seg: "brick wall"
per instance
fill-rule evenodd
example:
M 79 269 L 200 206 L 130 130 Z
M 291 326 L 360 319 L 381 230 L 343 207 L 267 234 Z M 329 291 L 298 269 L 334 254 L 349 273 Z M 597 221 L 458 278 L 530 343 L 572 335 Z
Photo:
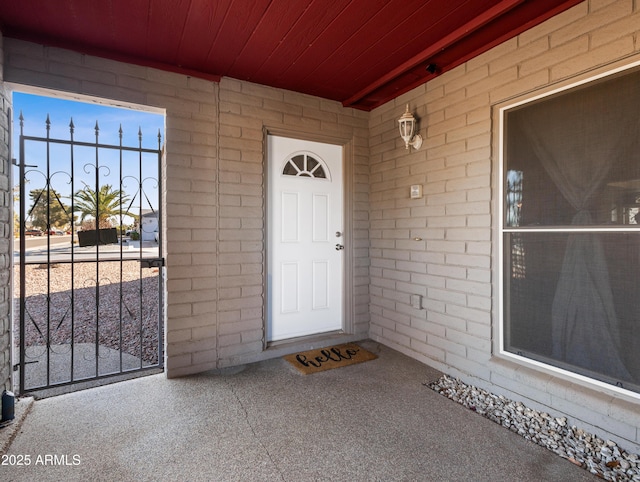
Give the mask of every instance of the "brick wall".
M 527 402 L 530 406 L 569 416 L 572 422 L 614 439 L 636 450 L 640 447 L 640 401 L 611 396 L 543 373 L 492 357 L 493 340 L 497 337 L 497 220 L 495 216 L 500 194 L 495 192 L 498 160 L 492 151 L 492 105 L 589 71 L 640 52 L 640 4 L 631 0 L 603 1 L 586 1 L 370 113 L 371 189 L 371 337 L 464 380 Z M 397 122 L 407 102 L 420 121 L 420 132 L 425 139 L 421 150 L 405 150 L 397 133 Z M 420 200 L 409 199 L 409 185 L 423 184 L 425 196 Z M 424 311 L 410 307 L 410 294 L 424 295 Z
M 11 319 L 10 315 L 11 303 L 11 294 L 10 290 L 12 250 L 11 241 L 13 234 L 13 225 L 11 213 L 12 195 L 10 178 L 11 170 L 11 165 L 9 148 L 10 142 L 10 118 L 11 96 L 2 84 L 3 74 L 3 43 L 0 35 L 0 394 L 6 389 L 11 389 L 12 362 L 11 343 Z
M 220 188 L 219 215 L 218 314 L 220 318 L 218 344 L 220 364 L 231 365 L 253 359 L 263 346 L 264 261 L 265 179 L 263 175 L 265 129 L 274 133 L 292 133 L 312 139 L 346 143 L 347 163 L 345 177 L 348 187 L 345 203 L 351 214 L 353 227 L 344 231 L 349 232 L 351 249 L 349 255 L 352 284 L 348 287 L 354 310 L 348 314 L 353 332 L 365 337 L 368 331 L 368 171 L 367 121 L 368 114 L 350 109 L 344 109 L 339 103 L 231 79 L 223 78 L 220 84 Z
M 165 110 L 166 120 L 165 142 L 166 146 L 162 196 L 164 204 L 163 225 L 165 229 L 164 248 L 166 255 L 166 310 L 167 316 L 165 365 L 168 375 L 204 370 L 216 367 L 215 358 L 209 355 L 216 345 L 215 336 L 207 335 L 217 323 L 215 278 L 217 257 L 215 237 L 208 239 L 216 225 L 217 146 L 215 133 L 217 129 L 217 85 L 212 82 L 97 58 L 61 49 L 45 47 L 31 43 L 5 38 L 5 80 L 28 87 L 45 88 L 95 98 L 103 98 L 122 104 L 142 105 Z
M 640 405 L 636 399 L 626 400 L 492 357 L 496 300 L 496 161 L 492 153 L 492 105 L 635 54 L 640 50 L 640 7 L 635 0 L 588 0 L 368 114 L 347 109 L 334 102 L 229 79 L 218 84 L 5 38 L 5 80 L 166 109 L 167 145 L 164 187 L 167 269 L 167 374 L 175 376 L 268 357 L 262 349 L 264 292 L 264 131 L 296 134 L 315 140 L 335 139 L 346 143 L 348 195 L 345 200 L 351 219 L 346 231 L 350 239 L 349 263 L 352 331 L 369 336 L 471 383 L 526 401 L 530 406 L 568 415 L 572 421 L 640 450 Z M 397 122 L 407 102 L 419 119 L 425 146 L 418 151 L 406 151 L 398 135 Z M 422 200 L 409 200 L 409 185 L 423 184 L 425 196 Z M 424 310 L 411 307 L 411 294 L 424 296 Z
M 114 101 L 164 109 L 166 116 L 166 146 L 163 188 L 166 267 L 166 374 L 173 377 L 278 355 L 263 350 L 265 241 L 264 206 L 265 191 L 263 142 L 265 128 L 320 140 L 332 139 L 345 144 L 348 158 L 346 169 L 348 182 L 346 202 L 352 214 L 350 262 L 351 283 L 348 287 L 353 299 L 350 331 L 357 337 L 366 337 L 368 329 L 368 114 L 342 107 L 339 103 L 229 79 L 216 83 L 167 72 L 120 63 L 12 39 L 5 38 L 6 54 L 5 80 L 26 86 L 46 88 Z

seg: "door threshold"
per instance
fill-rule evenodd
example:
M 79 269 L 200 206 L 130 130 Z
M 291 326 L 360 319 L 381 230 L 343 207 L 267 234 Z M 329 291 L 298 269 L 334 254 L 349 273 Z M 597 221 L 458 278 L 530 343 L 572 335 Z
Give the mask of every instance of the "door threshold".
M 310 343 L 317 341 L 323 340 L 324 341 L 333 337 L 338 337 L 345 336 L 345 333 L 341 330 L 336 331 L 326 332 L 323 333 L 308 335 L 280 340 L 267 342 L 267 349 L 273 347 L 279 347 L 291 344 Z
M 306 351 L 325 347 L 329 345 L 333 345 L 361 341 L 367 339 L 366 335 L 347 334 L 341 331 L 335 331 L 283 340 L 268 342 L 264 352 L 268 358 L 282 356 L 299 351 Z

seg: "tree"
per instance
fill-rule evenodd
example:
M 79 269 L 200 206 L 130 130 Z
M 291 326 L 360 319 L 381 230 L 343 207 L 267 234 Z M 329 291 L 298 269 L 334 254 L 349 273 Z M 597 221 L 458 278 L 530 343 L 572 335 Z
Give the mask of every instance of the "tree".
M 94 190 L 85 184 L 85 187 L 74 194 L 74 211 L 81 213 L 80 220 L 82 223 L 88 218 L 92 218 L 95 229 L 112 228 L 112 218 L 121 215 L 132 216 L 127 210 L 126 205 L 130 199 L 128 195 L 122 191 L 117 189 L 113 189 L 111 185 L 107 184 L 101 186 L 99 190 Z
M 70 208 L 62 202 L 59 194 L 53 189 L 35 189 L 30 191 L 30 197 L 33 202 L 32 206 L 28 214 L 28 218 L 31 222 L 31 225 L 44 231 L 48 230 L 52 227 L 59 228 L 63 228 L 72 222 Z

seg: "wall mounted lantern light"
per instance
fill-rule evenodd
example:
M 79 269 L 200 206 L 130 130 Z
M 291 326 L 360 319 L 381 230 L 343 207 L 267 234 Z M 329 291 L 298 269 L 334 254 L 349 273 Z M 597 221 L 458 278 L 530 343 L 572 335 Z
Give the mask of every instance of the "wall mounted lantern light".
M 410 145 L 416 150 L 420 148 L 422 144 L 422 138 L 419 134 L 415 134 L 416 124 L 416 120 L 413 115 L 409 111 L 409 106 L 407 103 L 406 111 L 398 121 L 399 125 L 400 134 L 405 143 L 405 148 L 408 149 Z

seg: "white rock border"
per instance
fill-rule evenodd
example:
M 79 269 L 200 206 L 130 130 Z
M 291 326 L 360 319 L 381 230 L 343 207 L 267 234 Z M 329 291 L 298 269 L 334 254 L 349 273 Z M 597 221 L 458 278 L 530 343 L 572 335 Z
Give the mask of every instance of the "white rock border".
M 433 382 L 425 383 L 426 386 L 522 436 L 526 439 L 544 447 L 577 465 L 606 480 L 613 481 L 627 481 L 640 482 L 640 456 L 620 449 L 614 441 L 600 439 L 596 436 L 574 426 L 568 426 L 566 417 L 554 417 L 546 413 L 531 409 L 519 402 L 512 401 L 501 395 L 496 395 L 479 388 L 468 385 L 457 379 L 445 375 Z

